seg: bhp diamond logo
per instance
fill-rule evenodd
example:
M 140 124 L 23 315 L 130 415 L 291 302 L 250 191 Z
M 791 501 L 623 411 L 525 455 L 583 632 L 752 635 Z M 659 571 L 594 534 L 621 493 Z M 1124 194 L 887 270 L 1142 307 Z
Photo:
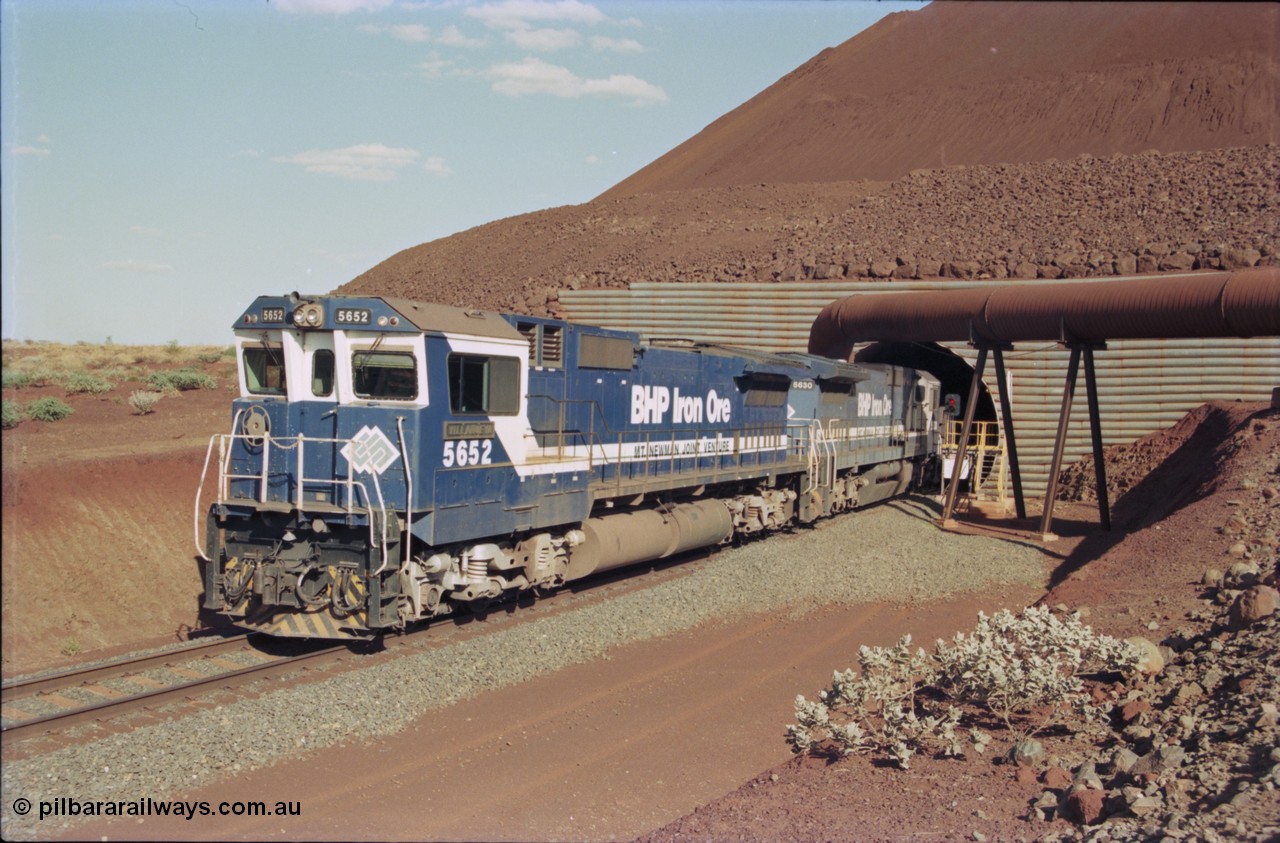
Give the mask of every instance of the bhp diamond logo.
M 378 428 L 365 425 L 340 452 L 356 470 L 361 472 L 381 474 L 401 455 L 389 438 Z

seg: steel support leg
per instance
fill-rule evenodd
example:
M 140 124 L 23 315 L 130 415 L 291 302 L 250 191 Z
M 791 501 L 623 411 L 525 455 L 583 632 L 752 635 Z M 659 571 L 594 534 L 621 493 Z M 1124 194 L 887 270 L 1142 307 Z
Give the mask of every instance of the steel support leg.
M 1052 518 L 1058 480 L 1058 474 L 1061 466 L 1080 361 L 1081 351 L 1079 345 L 1072 345 L 1067 377 L 1065 383 L 1058 427 L 1045 496 L 1040 531 L 1042 535 L 1048 537 L 1051 533 Z
M 1003 425 L 1014 489 L 1016 516 L 1020 519 L 1026 518 L 1025 502 L 1017 453 L 1011 404 L 1003 358 L 1003 348 L 997 345 L 994 349 L 994 358 L 1003 418 Z
M 959 485 L 973 425 L 982 374 L 983 374 L 988 350 L 986 346 L 979 346 L 977 362 L 965 408 L 965 414 L 953 470 L 952 480 L 948 487 L 942 517 L 944 523 L 950 519 L 953 514 Z M 976 477 L 977 465 L 970 476 Z
M 1086 345 L 1083 350 L 1087 395 L 1095 471 L 1096 490 L 1100 519 L 1103 530 L 1111 531 L 1111 524 L 1104 458 L 1096 377 L 1093 356 L 1094 346 Z

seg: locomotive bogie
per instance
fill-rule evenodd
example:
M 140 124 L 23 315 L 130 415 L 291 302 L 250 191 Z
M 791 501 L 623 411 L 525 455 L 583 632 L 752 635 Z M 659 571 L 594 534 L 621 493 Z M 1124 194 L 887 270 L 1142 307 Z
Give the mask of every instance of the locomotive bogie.
M 938 382 L 926 374 L 893 366 L 861 366 L 800 354 L 778 355 L 704 344 L 646 341 L 641 336 L 540 318 L 498 315 L 392 299 L 296 295 L 260 298 L 235 323 L 242 395 L 233 402 L 232 430 L 211 440 L 206 464 L 217 472 L 205 543 L 205 606 L 243 625 L 285 635 L 361 638 L 526 591 L 547 591 L 585 576 L 785 529 L 901 494 L 936 457 Z

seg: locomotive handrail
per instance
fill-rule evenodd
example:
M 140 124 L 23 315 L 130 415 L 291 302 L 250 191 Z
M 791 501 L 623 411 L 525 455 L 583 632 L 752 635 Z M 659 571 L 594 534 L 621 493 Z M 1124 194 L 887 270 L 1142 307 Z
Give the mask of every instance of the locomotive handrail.
M 270 442 L 288 450 L 297 449 L 297 498 L 288 501 L 301 514 L 308 509 L 304 491 L 307 484 L 340 486 L 345 488 L 344 505 L 347 515 L 356 514 L 358 498 L 364 502 L 361 508 L 367 517 L 371 546 L 380 548 L 383 568 L 387 562 L 387 509 L 376 475 L 373 475 L 378 505 L 376 511 L 384 513 L 381 519 L 376 518 L 373 501 L 364 482 L 355 478 L 353 466 L 348 462 L 346 478 L 310 478 L 305 476 L 305 443 L 322 444 L 350 444 L 350 439 L 296 436 L 292 446 L 275 439 L 268 432 L 256 437 L 241 433 L 219 433 L 210 438 L 196 499 L 195 528 L 196 545 L 202 559 L 209 560 L 199 545 L 199 503 L 215 439 L 219 445 L 219 477 L 215 505 L 233 504 L 244 501 L 230 497 L 230 485 L 232 480 L 254 480 L 260 484 L 257 501 L 262 504 L 268 503 Z M 233 474 L 230 469 L 231 453 L 227 443 L 237 440 L 261 440 L 262 472 L 251 474 Z M 374 521 L 380 521 L 379 530 L 375 534 Z

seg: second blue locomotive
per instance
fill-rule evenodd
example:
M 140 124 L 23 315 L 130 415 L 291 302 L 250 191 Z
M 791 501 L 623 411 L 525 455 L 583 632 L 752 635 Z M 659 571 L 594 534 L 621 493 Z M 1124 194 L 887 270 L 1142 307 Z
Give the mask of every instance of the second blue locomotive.
M 800 523 L 904 493 L 937 455 L 938 385 L 932 375 L 896 366 L 851 364 L 803 354 L 771 354 L 708 344 L 646 340 L 639 335 L 532 317 L 467 310 L 384 297 L 290 296 L 259 297 L 234 324 L 240 383 L 231 430 L 210 442 L 205 476 L 217 486 L 198 500 L 197 545 L 204 559 L 204 605 L 247 627 L 287 636 L 362 638 L 530 589 L 549 589 L 594 573 Z

